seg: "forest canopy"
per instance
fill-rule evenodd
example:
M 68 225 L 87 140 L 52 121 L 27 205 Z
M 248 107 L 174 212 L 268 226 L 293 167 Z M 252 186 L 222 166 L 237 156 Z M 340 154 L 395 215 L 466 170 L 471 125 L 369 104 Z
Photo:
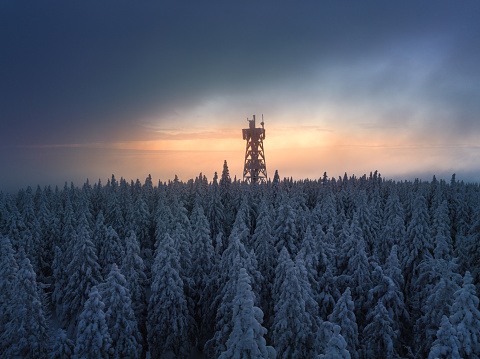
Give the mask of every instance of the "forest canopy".
M 80 187 L 65 184 L 65 188 L 29 187 L 14 194 L 0 193 L 0 357 L 89 357 L 104 358 L 123 357 L 140 358 L 149 353 L 153 359 L 168 355 L 184 358 L 196 352 L 211 358 L 249 357 L 254 358 L 477 358 L 480 351 L 480 189 L 478 183 L 438 180 L 395 181 L 384 179 L 376 172 L 360 177 L 329 178 L 326 174 L 318 180 L 281 180 L 278 174 L 268 183 L 249 184 L 231 179 L 226 162 L 221 175 L 209 180 L 202 174 L 186 183 L 176 179 L 154 184 L 150 176 L 143 182 L 112 178 L 105 183 L 85 183 Z

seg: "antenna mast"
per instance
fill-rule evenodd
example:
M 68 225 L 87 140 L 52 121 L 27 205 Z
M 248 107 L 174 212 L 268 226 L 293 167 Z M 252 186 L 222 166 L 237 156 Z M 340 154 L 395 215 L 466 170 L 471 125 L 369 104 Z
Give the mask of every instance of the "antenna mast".
M 247 141 L 246 146 L 243 180 L 249 183 L 266 182 L 267 178 L 267 174 L 264 150 L 263 141 L 265 138 L 265 132 L 263 118 L 263 113 L 262 116 L 261 128 L 255 128 L 255 114 L 252 120 L 247 120 L 249 123 L 249 128 L 242 130 L 243 134 L 243 139 Z

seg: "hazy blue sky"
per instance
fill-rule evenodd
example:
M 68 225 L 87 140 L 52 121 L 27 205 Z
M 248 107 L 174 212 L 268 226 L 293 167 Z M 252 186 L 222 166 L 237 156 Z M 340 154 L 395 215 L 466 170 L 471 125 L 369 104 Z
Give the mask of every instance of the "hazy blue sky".
M 277 168 L 282 176 L 318 178 L 325 172 L 336 177 L 344 173 L 360 175 L 377 169 L 387 178 L 401 179 L 441 177 L 448 179 L 454 171 L 458 178 L 477 182 L 480 178 L 480 20 L 480 3 L 476 1 L 381 1 L 147 1 L 141 3 L 126 1 L 4 1 L 0 5 L 0 188 L 9 190 L 28 185 L 61 184 L 67 180 L 80 185 L 88 177 L 91 181 L 104 180 L 113 173 L 118 177 L 143 180 L 150 172 L 155 179 L 169 180 L 176 174 L 185 181 L 203 171 L 211 181 L 214 171 L 221 171 L 224 158 L 228 161 L 232 176 L 242 174 L 244 145 L 240 132 L 252 115 L 265 116 L 267 168 L 271 177 Z

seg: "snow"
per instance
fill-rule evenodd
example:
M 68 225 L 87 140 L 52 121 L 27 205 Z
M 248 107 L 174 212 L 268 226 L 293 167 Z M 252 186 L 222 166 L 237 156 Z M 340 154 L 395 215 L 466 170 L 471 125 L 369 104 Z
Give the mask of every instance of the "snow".
M 478 293 L 480 288 L 480 188 L 478 184 L 438 181 L 393 182 L 376 175 L 330 179 L 293 181 L 275 176 L 273 183 L 250 185 L 231 179 L 226 162 L 221 175 L 209 183 L 203 175 L 185 183 L 177 179 L 154 186 L 149 176 L 144 184 L 112 178 L 105 185 L 85 183 L 82 187 L 66 186 L 62 189 L 40 188 L 35 192 L 28 188 L 14 195 L 0 192 L 0 306 L 0 355 L 26 353 L 35 347 L 58 357 L 73 350 L 79 355 L 108 356 L 121 349 L 129 351 L 133 357 L 231 358 L 246 352 L 245 357 L 268 357 L 276 351 L 277 357 L 333 358 L 402 357 L 433 357 L 450 354 L 454 357 L 479 358 L 480 318 Z M 28 344 L 28 336 L 37 338 Z

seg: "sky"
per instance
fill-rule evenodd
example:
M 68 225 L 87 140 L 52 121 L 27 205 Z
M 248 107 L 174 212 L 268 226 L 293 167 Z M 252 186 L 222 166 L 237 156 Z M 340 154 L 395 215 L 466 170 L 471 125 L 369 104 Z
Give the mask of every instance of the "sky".
M 398 180 L 442 178 L 449 180 L 453 173 L 467 182 L 480 182 L 480 26 L 478 1 L 245 1 L 101 1 L 4 1 L 0 3 L 0 191 L 14 191 L 27 186 L 62 185 L 66 182 L 81 185 L 87 180 L 104 182 L 111 176 L 143 181 L 150 173 L 155 181 L 173 179 L 176 174 L 184 182 L 202 172 L 211 181 L 215 171 L 220 172 L 226 159 L 232 176 L 242 177 L 245 146 L 240 129 L 248 127 L 247 118 L 264 116 L 266 135 L 264 145 L 269 178 L 278 170 L 281 177 L 317 179 L 325 172 L 331 177 L 366 174 L 378 170 L 384 178 Z

